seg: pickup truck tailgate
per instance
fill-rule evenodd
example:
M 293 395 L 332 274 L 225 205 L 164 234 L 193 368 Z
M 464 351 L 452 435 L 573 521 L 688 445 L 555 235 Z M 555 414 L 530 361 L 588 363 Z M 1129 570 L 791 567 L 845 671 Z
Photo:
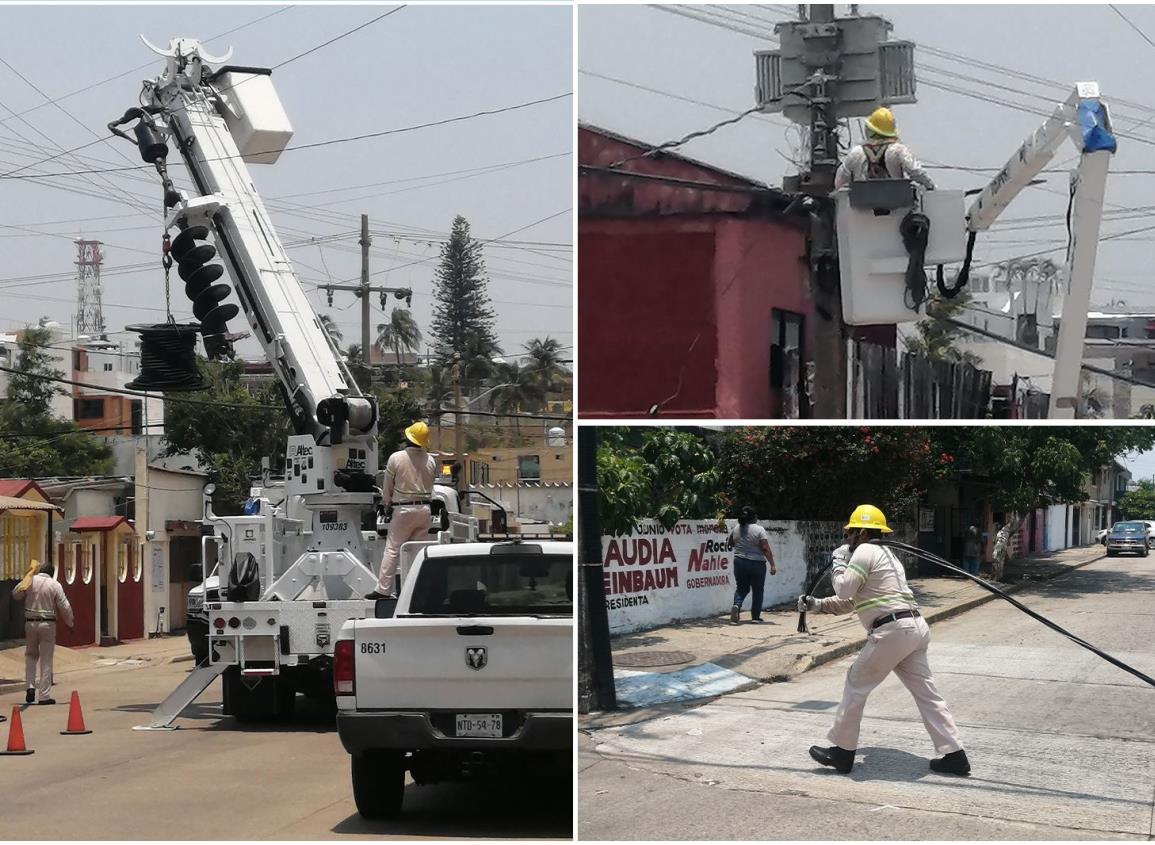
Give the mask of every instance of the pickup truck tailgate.
M 463 708 L 567 709 L 572 708 L 573 650 L 573 618 L 533 618 L 503 617 L 413 618 L 395 617 L 386 624 L 355 624 L 354 649 L 357 709 L 459 709 Z

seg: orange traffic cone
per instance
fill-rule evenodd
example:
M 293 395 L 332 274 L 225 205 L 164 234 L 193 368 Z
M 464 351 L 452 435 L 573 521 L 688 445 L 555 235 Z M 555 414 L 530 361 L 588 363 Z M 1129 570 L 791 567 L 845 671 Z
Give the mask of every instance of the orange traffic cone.
M 20 714 L 20 710 L 19 706 L 13 706 L 11 722 L 8 741 L 6 750 L 0 751 L 0 755 L 29 755 L 35 752 L 26 748 L 24 734 Z
M 91 730 L 86 729 L 82 713 L 78 692 L 74 690 L 71 695 L 69 714 L 67 726 L 66 730 L 59 732 L 63 735 L 79 735 L 92 733 Z

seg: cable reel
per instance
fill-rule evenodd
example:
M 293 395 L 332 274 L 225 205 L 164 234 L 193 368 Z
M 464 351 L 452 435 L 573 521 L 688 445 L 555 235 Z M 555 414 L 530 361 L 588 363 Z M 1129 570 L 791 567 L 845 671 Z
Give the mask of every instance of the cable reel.
M 141 335 L 140 373 L 126 387 L 133 390 L 175 392 L 203 390 L 206 385 L 201 377 L 196 356 L 196 340 L 200 328 L 196 323 L 180 324 L 170 322 L 151 325 L 131 325 L 126 328 Z

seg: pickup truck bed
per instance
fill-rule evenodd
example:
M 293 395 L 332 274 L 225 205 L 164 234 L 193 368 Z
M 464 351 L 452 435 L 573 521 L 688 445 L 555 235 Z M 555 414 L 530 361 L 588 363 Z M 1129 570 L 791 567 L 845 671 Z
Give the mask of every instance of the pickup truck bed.
M 451 544 L 424 549 L 409 571 L 392 616 L 348 621 L 337 637 L 334 677 L 338 707 L 338 731 L 343 746 L 352 756 L 354 796 L 363 817 L 389 817 L 400 812 L 406 770 L 417 784 L 475 776 L 571 770 L 574 729 L 573 696 L 572 543 Z

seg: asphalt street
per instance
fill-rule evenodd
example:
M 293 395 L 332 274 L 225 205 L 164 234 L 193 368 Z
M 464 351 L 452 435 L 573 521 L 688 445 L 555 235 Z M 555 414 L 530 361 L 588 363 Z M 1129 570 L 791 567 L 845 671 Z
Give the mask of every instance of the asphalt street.
M 352 798 L 348 755 L 340 744 L 331 715 L 301 698 L 296 719 L 285 725 L 241 726 L 220 714 L 219 680 L 184 713 L 173 732 L 133 732 L 133 725 L 148 724 L 151 709 L 181 682 L 192 663 L 166 661 L 184 651 L 177 639 L 166 644 L 142 643 L 138 648 L 145 660 L 93 661 L 92 668 L 60 675 L 55 691 L 60 705 L 26 707 L 22 717 L 30 756 L 0 758 L 0 786 L 7 797 L 1 825 L 5 839 L 69 840 L 264 839 L 570 838 L 572 834 L 572 780 L 540 778 L 528 783 L 408 785 L 402 818 L 392 822 L 366 822 L 357 814 Z M 72 689 L 79 689 L 89 736 L 61 736 L 68 716 L 67 699 Z M 10 716 L 13 705 L 23 704 L 23 692 L 0 693 L 0 712 Z M 0 724 L 0 748 L 7 741 L 9 723 Z
M 939 687 L 958 722 L 973 768 L 970 778 L 944 777 L 927 770 L 933 749 L 910 695 L 892 675 L 868 702 L 855 769 L 845 777 L 811 762 L 806 748 L 825 742 L 851 657 L 815 669 L 790 682 L 765 685 L 699 706 L 643 714 L 631 725 L 593 730 L 581 740 L 579 774 L 579 837 L 583 839 L 1155 839 L 1155 689 L 1056 634 L 1000 600 L 933 626 L 930 660 Z M 1025 604 L 1149 675 L 1155 675 L 1155 557 L 1105 559 L 1016 595 Z

